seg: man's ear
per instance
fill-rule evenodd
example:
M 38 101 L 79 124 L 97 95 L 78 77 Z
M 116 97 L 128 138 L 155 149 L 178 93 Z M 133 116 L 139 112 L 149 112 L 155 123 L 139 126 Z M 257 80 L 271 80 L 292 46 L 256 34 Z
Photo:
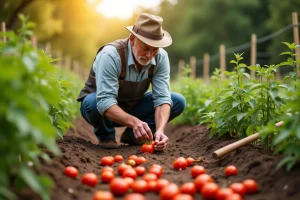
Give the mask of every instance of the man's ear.
M 132 33 L 129 38 L 131 46 L 133 46 L 134 45 L 135 37 Z

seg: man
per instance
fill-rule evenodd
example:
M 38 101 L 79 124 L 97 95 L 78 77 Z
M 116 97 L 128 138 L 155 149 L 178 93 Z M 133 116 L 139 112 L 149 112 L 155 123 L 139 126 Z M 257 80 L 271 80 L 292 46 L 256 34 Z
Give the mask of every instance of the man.
M 171 93 L 169 84 L 170 74 L 170 68 L 168 56 L 165 50 L 161 48 L 171 45 L 172 39 L 168 33 L 162 29 L 162 25 L 163 19 L 158 16 L 142 13 L 138 17 L 134 26 L 124 27 L 131 33 L 128 39 L 118 40 L 104 46 L 99 49 L 90 72 L 89 77 L 77 100 L 82 101 L 80 110 L 83 117 L 86 121 L 94 127 L 94 132 L 99 140 L 99 146 L 106 149 L 119 148 L 115 139 L 115 131 L 114 127 L 123 126 L 127 127 L 121 137 L 120 142 L 132 145 L 140 145 L 149 140 L 155 140 L 155 150 L 160 151 L 166 149 L 168 142 L 168 137 L 164 134 L 164 130 L 168 122 L 182 113 L 186 104 L 185 99 L 182 95 L 175 93 Z M 152 91 L 148 92 L 147 91 L 151 82 L 152 84 Z

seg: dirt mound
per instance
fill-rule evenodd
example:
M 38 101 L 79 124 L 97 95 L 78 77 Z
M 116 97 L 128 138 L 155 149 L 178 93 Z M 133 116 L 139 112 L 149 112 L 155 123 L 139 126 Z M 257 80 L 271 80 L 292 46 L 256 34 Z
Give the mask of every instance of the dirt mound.
M 216 183 L 223 187 L 227 186 L 233 182 L 240 182 L 248 178 L 253 178 L 258 182 L 260 190 L 259 193 L 252 195 L 246 195 L 244 199 L 250 200 L 300 200 L 300 191 L 298 190 L 300 183 L 300 165 L 296 166 L 292 171 L 288 173 L 283 169 L 276 170 L 275 166 L 281 160 L 282 156 L 275 156 L 259 147 L 254 147 L 250 145 L 243 147 L 219 160 L 212 159 L 212 152 L 235 141 L 231 139 L 208 139 L 208 130 L 203 126 L 176 126 L 168 125 L 166 132 L 170 140 L 167 150 L 163 152 L 152 154 L 141 154 L 139 146 L 122 146 L 118 149 L 110 150 L 105 150 L 97 147 L 97 140 L 93 133 L 92 127 L 85 122 L 81 117 L 76 121 L 74 129 L 70 129 L 62 141 L 58 141 L 58 145 L 62 153 L 61 157 L 54 157 L 50 154 L 53 160 L 51 164 L 43 163 L 39 170 L 41 173 L 50 175 L 56 183 L 56 187 L 52 191 L 51 196 L 53 200 L 85 200 L 92 199 L 94 192 L 98 190 L 108 190 L 110 185 L 99 183 L 94 189 L 81 184 L 80 179 L 82 174 L 86 172 L 92 172 L 99 174 L 102 167 L 99 162 L 102 156 L 121 154 L 126 160 L 131 154 L 142 155 L 147 159 L 147 163 L 144 165 L 147 169 L 151 164 L 159 164 L 163 166 L 163 178 L 175 183 L 179 186 L 185 182 L 192 182 L 193 180 L 190 174 L 190 167 L 185 170 L 177 171 L 173 169 L 173 161 L 180 156 L 197 158 L 201 157 L 206 161 L 201 164 L 207 169 L 207 173 L 213 177 Z M 64 176 L 63 171 L 66 165 L 71 165 L 77 167 L 80 173 L 76 180 Z M 228 177 L 224 176 L 224 169 L 228 164 L 232 164 L 239 168 L 238 176 Z M 158 194 L 150 192 L 145 194 L 147 199 L 159 199 Z M 20 199 L 39 199 L 30 193 L 24 193 Z M 117 128 L 117 141 L 119 141 L 120 133 L 125 129 Z M 198 193 L 194 199 L 203 199 Z M 113 164 L 116 173 L 118 164 Z M 122 197 L 118 197 L 114 199 L 122 199 Z

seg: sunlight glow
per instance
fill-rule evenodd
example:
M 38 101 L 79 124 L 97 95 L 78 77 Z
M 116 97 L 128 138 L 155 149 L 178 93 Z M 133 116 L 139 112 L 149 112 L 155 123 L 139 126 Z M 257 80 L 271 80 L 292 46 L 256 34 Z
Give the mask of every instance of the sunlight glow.
M 102 2 L 98 4 L 96 8 L 98 12 L 102 13 L 106 18 L 114 18 L 127 19 L 131 17 L 134 12 L 136 8 L 141 7 L 149 9 L 152 8 L 156 7 L 160 4 L 161 0 L 103 0 Z M 88 0 L 91 1 L 93 0 Z

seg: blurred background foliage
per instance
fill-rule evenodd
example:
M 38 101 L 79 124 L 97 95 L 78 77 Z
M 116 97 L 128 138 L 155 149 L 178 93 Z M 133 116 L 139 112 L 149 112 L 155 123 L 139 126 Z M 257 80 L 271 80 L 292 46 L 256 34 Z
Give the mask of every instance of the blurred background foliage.
M 198 61 L 197 66 L 197 75 L 202 76 L 201 61 L 205 52 L 211 55 L 219 54 L 219 44 L 224 44 L 228 48 L 236 46 L 250 42 L 251 34 L 255 33 L 258 39 L 286 27 L 292 23 L 292 12 L 300 13 L 300 0 L 245 0 L 241 1 L 227 0 L 162 0 L 159 6 L 149 9 L 137 8 L 130 19 L 106 18 L 96 10 L 96 5 L 104 0 L 0 0 L 0 20 L 5 21 L 9 30 L 14 30 L 19 27 L 17 14 L 21 12 L 29 16 L 31 21 L 37 24 L 35 32 L 40 43 L 52 42 L 53 56 L 55 56 L 54 49 L 61 49 L 64 53 L 81 62 L 81 66 L 89 68 L 99 47 L 115 39 L 124 38 L 130 35 L 123 26 L 133 25 L 137 16 L 141 12 L 147 12 L 164 17 L 164 28 L 172 35 L 173 44 L 166 49 L 169 53 L 173 78 L 177 73 L 177 64 L 179 59 L 183 59 L 188 63 L 190 56 L 196 56 Z M 257 64 L 277 63 L 278 54 L 282 51 L 281 41 L 293 42 L 293 33 L 291 28 L 282 34 L 257 45 Z M 250 48 L 242 50 L 245 64 L 250 64 Z M 211 60 L 211 72 L 214 67 L 219 67 L 219 60 Z M 227 52 L 229 57 L 225 60 L 230 67 L 229 61 L 233 56 L 233 52 Z

